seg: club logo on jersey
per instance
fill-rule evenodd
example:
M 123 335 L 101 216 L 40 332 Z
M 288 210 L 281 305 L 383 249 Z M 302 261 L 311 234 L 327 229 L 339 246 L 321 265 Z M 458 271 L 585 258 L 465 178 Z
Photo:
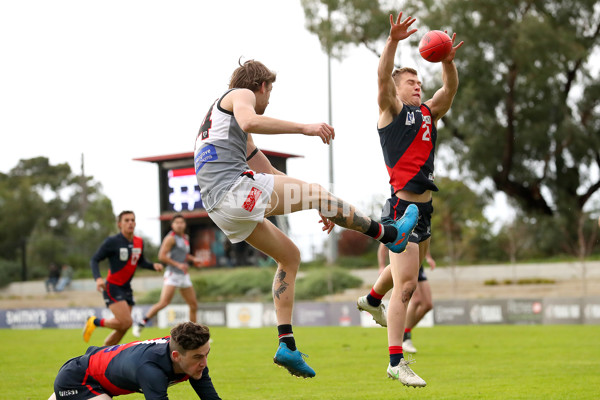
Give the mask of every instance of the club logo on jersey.
M 119 259 L 124 262 L 128 260 L 129 256 L 128 248 L 120 248 L 119 255 Z
M 405 125 L 411 125 L 415 124 L 415 117 L 413 112 L 408 112 L 407 115 L 406 121 Z
M 257 187 L 252 187 L 248 196 L 244 202 L 242 206 L 242 208 L 248 211 L 249 212 L 251 212 L 255 206 L 259 198 L 262 191 L 256 188 Z
M 423 121 L 428 124 L 431 124 L 431 116 L 427 115 L 424 115 L 423 117 Z
M 201 148 L 196 155 L 194 162 L 196 175 L 204 165 L 208 162 L 214 161 L 218 159 L 216 148 L 211 143 Z

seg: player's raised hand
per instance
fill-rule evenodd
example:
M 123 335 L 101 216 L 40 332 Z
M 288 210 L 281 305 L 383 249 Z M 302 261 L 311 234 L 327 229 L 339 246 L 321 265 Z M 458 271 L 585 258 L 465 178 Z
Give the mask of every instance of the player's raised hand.
M 398 41 L 406 39 L 417 31 L 416 29 L 409 30 L 410 26 L 414 23 L 416 19 L 411 16 L 407 17 L 404 21 L 401 21 L 402 15 L 402 11 L 398 15 L 396 22 L 394 22 L 393 14 L 390 14 L 390 26 L 391 24 L 390 33 L 390 38 L 393 40 Z
M 458 45 L 454 46 L 456 35 L 456 33 L 453 33 L 451 38 L 452 40 L 452 48 L 448 55 L 440 62 L 450 63 L 453 61 L 457 50 L 463 45 L 464 41 L 461 41 Z M 447 30 L 443 31 L 447 34 L 448 34 Z
M 310 136 L 316 136 L 320 137 L 325 144 L 330 144 L 330 141 L 335 138 L 335 131 L 333 127 L 326 123 L 319 123 L 315 124 L 307 124 L 304 129 L 303 134 Z

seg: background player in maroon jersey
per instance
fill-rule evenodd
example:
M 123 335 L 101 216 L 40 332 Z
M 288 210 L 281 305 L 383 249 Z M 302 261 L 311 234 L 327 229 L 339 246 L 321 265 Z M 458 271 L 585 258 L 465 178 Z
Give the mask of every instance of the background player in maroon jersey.
M 390 254 L 391 265 L 381 273 L 370 294 L 358 299 L 358 308 L 370 312 L 378 322 L 387 322 L 381 299 L 386 292 L 393 287 L 387 317 L 390 363 L 387 370 L 388 376 L 410 386 L 421 387 L 426 385 L 425 381 L 414 373 L 403 358 L 402 347 L 404 330 L 408 304 L 417 285 L 418 270 L 428 250 L 431 233 L 432 191 L 438 190 L 433 181 L 433 167 L 435 143 L 437 136 L 436 123 L 450 108 L 458 87 L 458 74 L 453 60 L 457 50 L 464 42 L 454 46 L 446 58 L 441 61 L 443 86 L 428 101 L 422 102 L 421 82 L 418 78 L 416 70 L 409 68 L 394 70 L 394 59 L 399 41 L 406 39 L 418 30 L 410 28 L 416 19 L 409 17 L 402 21 L 402 11 L 395 20 L 390 14 L 390 33 L 380 59 L 378 69 L 378 102 L 379 108 L 378 131 L 393 194 L 386 204 L 382 213 L 382 222 L 397 218 L 409 204 L 416 204 L 419 209 L 419 222 L 411 235 L 405 252 L 398 254 Z M 452 34 L 453 45 L 456 35 Z
M 402 348 L 405 353 L 415 353 L 418 352 L 412 342 L 412 330 L 420 321 L 433 307 L 431 287 L 426 275 L 422 264 L 419 269 L 417 287 L 411 298 L 408 306 Z M 377 254 L 380 275 L 389 263 L 387 261 L 389 252 L 385 246 L 380 245 Z M 436 268 L 436 263 L 428 250 L 425 258 L 432 271 Z M 387 320 L 386 323 L 382 325 L 387 327 Z M 391 276 L 388 280 L 391 280 Z
M 135 303 L 130 283 L 138 265 L 143 268 L 161 271 L 164 267 L 159 263 L 152 263 L 146 260 L 143 253 L 143 239 L 134 235 L 136 223 L 134 211 L 122 211 L 118 217 L 118 226 L 120 233 L 106 239 L 91 259 L 90 264 L 96 283 L 97 290 L 102 292 L 106 305 L 113 314 L 114 318 L 106 319 L 93 316 L 89 317 L 83 331 L 84 341 L 88 342 L 97 325 L 114 329 L 104 341 L 104 345 L 113 345 L 118 343 L 132 325 L 131 309 Z M 99 261 L 108 258 L 110 267 L 106 281 L 100 276 Z
M 175 326 L 167 337 L 129 343 L 120 345 L 100 347 L 90 346 L 84 355 L 70 359 L 60 369 L 54 383 L 54 392 L 48 400 L 109 400 L 114 396 L 139 392 L 143 393 L 145 399 L 167 399 L 167 388 L 171 385 L 188 380 L 201 400 L 220 400 L 210 378 L 207 363 L 207 358 L 210 351 L 210 335 L 209 328 L 203 325 L 191 322 L 186 322 Z

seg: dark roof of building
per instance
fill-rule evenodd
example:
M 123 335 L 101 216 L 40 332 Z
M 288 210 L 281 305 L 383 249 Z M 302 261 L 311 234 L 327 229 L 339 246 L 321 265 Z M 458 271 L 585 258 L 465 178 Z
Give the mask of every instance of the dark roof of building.
M 150 162 L 157 163 L 167 161 L 171 161 L 184 159 L 188 158 L 193 160 L 194 152 L 185 152 L 183 153 L 179 153 L 146 157 L 135 158 L 132 160 L 139 161 Z M 260 149 L 265 155 L 275 157 L 280 157 L 285 159 L 290 158 L 298 158 L 304 156 L 274 151 Z

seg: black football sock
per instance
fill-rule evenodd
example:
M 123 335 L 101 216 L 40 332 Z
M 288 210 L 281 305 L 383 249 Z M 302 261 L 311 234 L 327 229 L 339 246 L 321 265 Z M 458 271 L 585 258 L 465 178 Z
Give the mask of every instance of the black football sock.
M 377 222 L 372 219 L 370 226 L 365 233 L 365 235 L 369 236 L 385 244 L 391 242 L 397 238 L 398 232 L 394 226 L 390 225 L 384 225 Z
M 398 365 L 403 358 L 403 353 L 402 346 L 389 346 L 389 350 L 390 364 L 393 367 Z
M 374 307 L 378 307 L 381 304 L 383 296 L 375 292 L 374 288 L 372 288 L 370 292 L 367 296 L 367 301 L 370 305 Z
M 291 324 L 284 324 L 282 325 L 278 325 L 279 341 L 280 343 L 284 342 L 291 351 L 296 351 L 296 346 Z

